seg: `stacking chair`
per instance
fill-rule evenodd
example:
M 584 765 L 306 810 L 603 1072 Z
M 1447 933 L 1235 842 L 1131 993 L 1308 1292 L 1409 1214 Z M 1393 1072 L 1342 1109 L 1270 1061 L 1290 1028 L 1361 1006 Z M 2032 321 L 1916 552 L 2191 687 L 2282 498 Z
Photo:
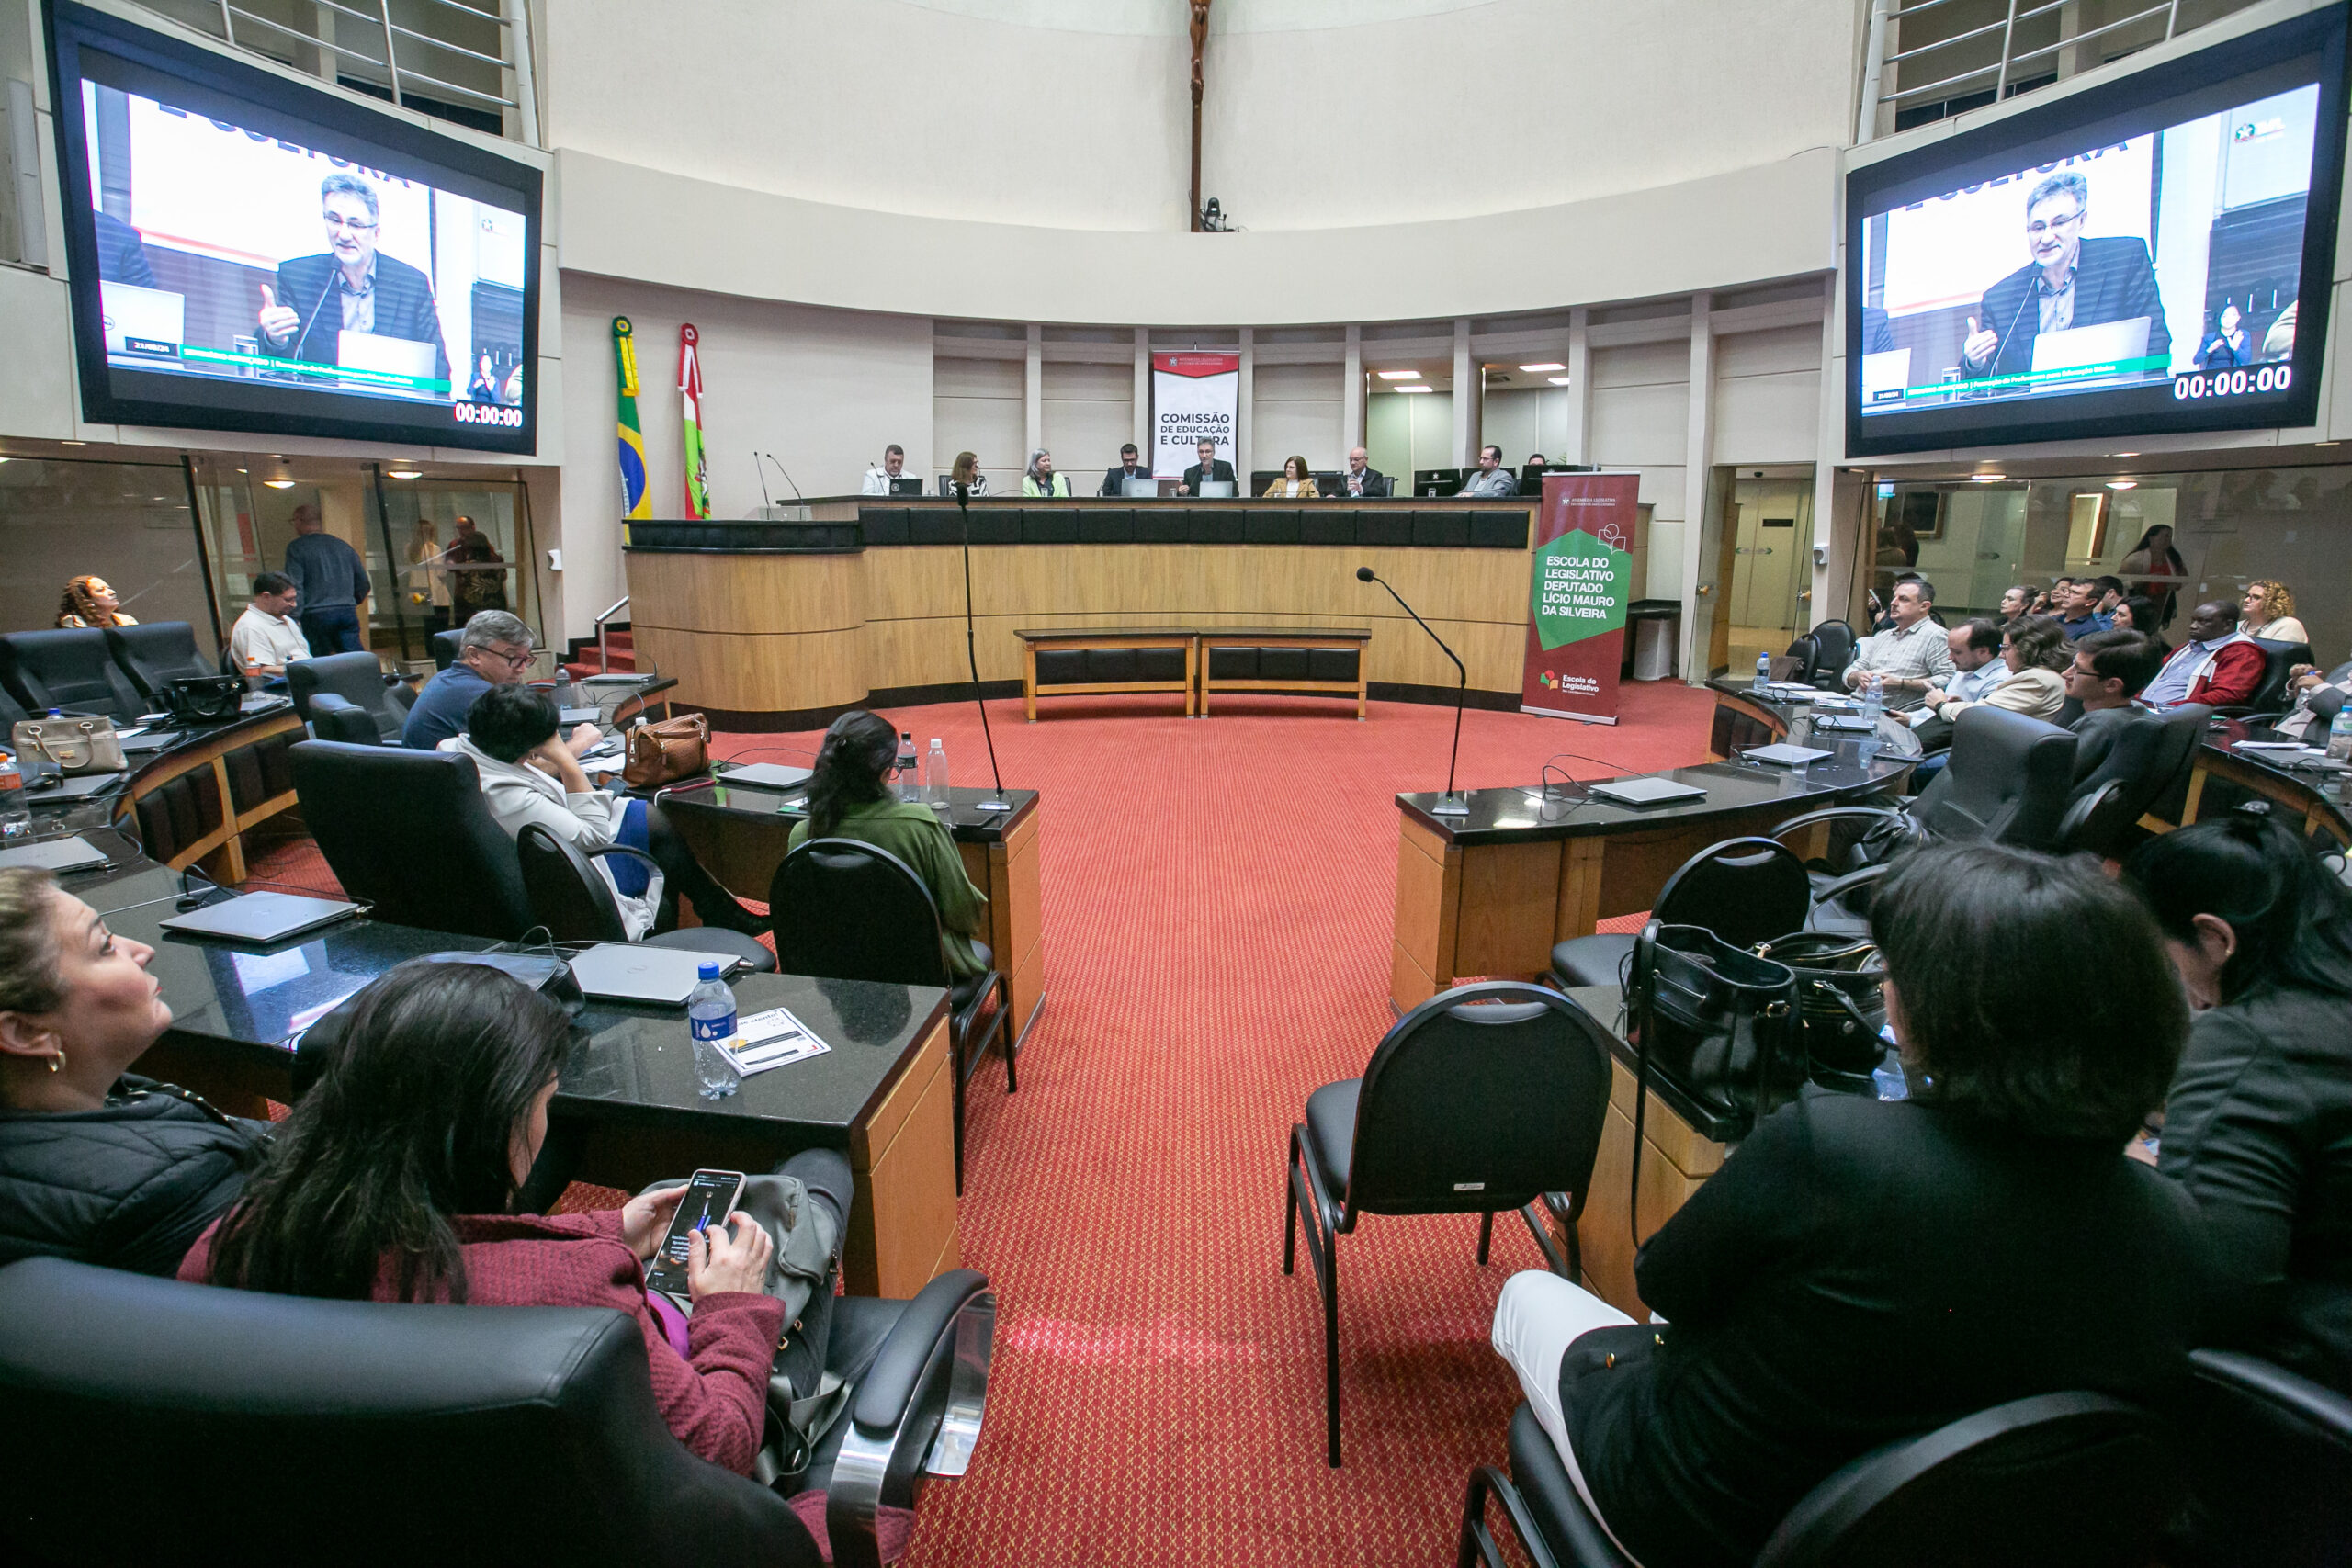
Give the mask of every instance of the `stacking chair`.
M 1313 1092 L 1289 1142 L 1283 1272 L 1292 1273 L 1301 1216 L 1322 1303 L 1327 1398 L 1327 1461 L 1340 1466 L 1337 1243 L 1365 1214 L 1479 1214 L 1478 1264 L 1487 1263 L 1495 1213 L 1517 1209 L 1555 1271 L 1574 1280 L 1579 1272 L 1575 1233 L 1599 1146 L 1611 1075 L 1608 1032 L 1582 1008 L 1556 991 L 1516 982 L 1482 982 L 1442 992 L 1407 1013 L 1381 1039 L 1362 1077 L 1328 1084 Z M 1565 1223 L 1569 1252 L 1562 1258 L 1532 1207 L 1538 1199 L 1557 1199 L 1550 1207 Z
M 323 739 L 360 743 L 397 744 L 407 716 L 409 689 L 398 677 L 386 675 L 374 653 L 360 651 L 298 660 L 287 666 L 288 687 L 298 715 Z
M 815 1568 L 820 1549 L 779 1492 L 694 1457 L 667 1429 L 652 1398 L 643 1333 L 627 1314 L 603 1309 L 393 1304 L 272 1295 L 159 1279 L 43 1258 L 0 1269 L 0 1404 L 42 1438 L 0 1471 L 0 1557 L 39 1563 L 309 1563 L 326 1554 L 347 1565 L 557 1562 L 671 1568 L 738 1562 Z M 926 1474 L 961 1474 L 983 1418 L 996 1302 L 984 1275 L 954 1269 L 906 1303 L 845 1297 L 836 1304 L 827 1361 L 857 1388 L 800 1483 L 827 1491 L 824 1518 L 835 1563 L 879 1568 L 881 1511 L 913 1508 Z
M 130 679 L 149 712 L 163 709 L 166 691 L 173 680 L 212 676 L 220 672 L 212 661 L 199 653 L 192 626 L 183 620 L 107 628 L 104 632 L 113 660 Z
M 1815 1487 L 1784 1519 L 1755 1561 L 1761 1568 L 2145 1568 L 2179 1493 L 2178 1468 L 2154 1416 L 2099 1393 L 2068 1392 L 2029 1397 L 1973 1415 L 1920 1437 L 1888 1444 L 1851 1461 Z M 1508 1437 L 1510 1474 L 1481 1465 L 1470 1476 L 1458 1545 L 1457 1568 L 1503 1568 L 1504 1559 L 1485 1519 L 1489 1495 L 1500 1502 L 1536 1568 L 1629 1568 L 1569 1478 L 1558 1452 L 1528 1405 L 1515 1410 Z
M 938 987 L 950 993 L 952 1050 L 955 1070 L 955 1142 L 957 1192 L 962 1191 L 966 1126 L 965 1089 L 993 1041 L 1003 1041 L 1008 1094 L 1018 1091 L 1009 984 L 984 945 L 976 943 L 988 968 L 981 976 L 956 981 L 946 967 L 937 906 L 922 879 L 902 861 L 874 845 L 848 838 L 810 839 L 788 854 L 773 875 L 769 900 L 773 936 L 780 966 L 787 974 Z
M 2188 1552 L 2179 1560 L 2204 1568 L 2339 1568 L 2352 1558 L 2352 1398 L 2258 1358 L 2234 1351 L 2199 1349 L 2190 1354 L 2196 1393 L 2187 1430 L 2192 1448 L 2188 1468 L 2193 1502 Z
M 1734 946 L 1747 947 L 1801 929 L 1811 906 L 1811 885 L 1804 863 L 1794 852 L 1770 838 L 1740 838 L 1712 845 L 1688 860 L 1669 879 L 1655 901 L 1651 918 L 1663 923 L 1702 926 Z M 1560 987 L 1620 984 L 1624 959 L 1634 950 L 1634 933 L 1595 933 L 1561 942 L 1553 950 L 1550 978 Z
M 0 634 L 0 684 L 20 707 L 38 717 L 54 706 L 69 714 L 105 716 L 126 723 L 149 708 L 127 672 L 116 662 L 105 630 L 98 628 L 60 628 Z
M 537 823 L 526 823 L 517 837 L 515 850 L 534 923 L 547 928 L 557 942 L 628 942 L 629 938 L 613 886 L 593 863 L 597 859 L 620 858 L 641 862 L 651 876 L 653 896 L 659 901 L 662 872 L 650 855 L 631 847 L 615 845 L 586 852 Z M 650 934 L 641 940 L 642 945 L 695 952 L 724 953 L 739 957 L 754 972 L 775 973 L 776 957 L 754 937 L 722 927 L 704 925 Z
M 289 754 L 301 817 L 347 896 L 372 905 L 375 919 L 502 942 L 519 939 L 536 923 L 514 846 L 488 810 L 473 760 L 463 755 L 371 744 L 308 739 L 292 745 Z

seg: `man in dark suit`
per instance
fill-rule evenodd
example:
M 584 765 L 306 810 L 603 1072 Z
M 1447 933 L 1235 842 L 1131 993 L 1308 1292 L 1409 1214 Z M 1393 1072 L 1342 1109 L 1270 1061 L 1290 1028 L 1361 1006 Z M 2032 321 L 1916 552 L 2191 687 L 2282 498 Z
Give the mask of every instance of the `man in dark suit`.
M 1197 495 L 1201 483 L 1221 481 L 1232 484 L 1237 477 L 1231 462 L 1216 457 L 1216 442 L 1204 437 L 1197 445 L 1199 462 L 1186 469 L 1179 484 L 1177 493 L 1181 495 Z
M 421 270 L 379 253 L 380 216 L 377 192 L 365 179 L 338 172 L 322 181 L 321 197 L 328 250 L 325 254 L 289 259 L 279 265 L 275 286 L 264 285 L 257 325 L 268 352 L 318 364 L 339 364 L 339 333 L 347 331 L 431 344 L 435 351 L 434 377 L 446 382 L 451 375 L 431 284 Z
M 143 247 L 143 239 L 137 229 L 101 209 L 93 209 L 101 280 L 119 282 L 152 288 L 157 287 Z
M 2038 334 L 2147 317 L 2149 325 L 2145 355 L 2168 358 L 2170 339 L 2146 242 L 2133 237 L 2081 238 L 2088 205 L 2088 184 L 2082 174 L 2068 168 L 2044 178 L 2028 197 L 2026 234 L 2032 261 L 1984 291 L 1979 314 L 1970 318 L 1960 367 L 1970 378 L 2031 371 Z
M 1351 449 L 1347 461 L 1347 468 L 1340 477 L 1340 483 L 1329 494 L 1333 496 L 1383 498 L 1393 495 L 1393 479 L 1369 466 L 1367 450 L 1360 446 Z
M 1123 496 L 1125 482 L 1130 479 L 1148 479 L 1151 478 L 1149 469 L 1140 465 L 1138 448 L 1130 442 L 1121 446 L 1122 465 L 1108 469 L 1098 494 L 1106 497 Z

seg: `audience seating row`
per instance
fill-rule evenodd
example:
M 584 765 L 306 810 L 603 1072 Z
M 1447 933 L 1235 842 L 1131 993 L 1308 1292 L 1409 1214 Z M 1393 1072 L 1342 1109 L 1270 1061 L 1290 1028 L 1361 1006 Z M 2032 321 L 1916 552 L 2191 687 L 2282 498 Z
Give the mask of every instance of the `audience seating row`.
M 111 628 L 62 628 L 0 634 L 0 692 L 15 712 L 0 714 L 10 721 L 28 715 L 38 716 L 53 707 L 127 721 L 160 707 L 164 691 L 175 678 L 220 674 L 218 662 L 200 656 L 190 623 L 175 621 Z
M 1529 512 L 1522 506 L 1425 509 L 1323 504 L 1239 507 L 1196 502 L 1159 507 L 1091 506 L 979 506 L 969 511 L 970 542 L 976 545 L 1048 544 L 1178 544 L 1459 547 L 1524 550 L 1529 543 Z M 865 546 L 952 545 L 964 542 L 962 513 L 951 506 L 860 508 L 859 526 Z

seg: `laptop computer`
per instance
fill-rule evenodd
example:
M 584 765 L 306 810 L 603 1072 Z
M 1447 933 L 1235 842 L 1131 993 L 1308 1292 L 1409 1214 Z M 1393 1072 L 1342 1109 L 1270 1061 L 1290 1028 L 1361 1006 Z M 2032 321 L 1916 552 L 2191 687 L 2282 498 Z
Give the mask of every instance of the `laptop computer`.
M 77 835 L 0 850 L 0 869 L 30 868 L 62 874 L 107 864 L 107 857 Z
M 209 936 L 268 944 L 356 915 L 359 906 L 350 902 L 270 892 L 247 893 L 197 910 L 168 917 L 159 921 L 160 928 L 183 934 Z
M 888 492 L 891 496 L 920 497 L 922 493 L 922 484 L 919 478 L 904 475 L 890 479 Z
M 177 361 L 184 340 L 185 297 L 179 293 L 107 280 L 101 283 L 106 352 L 110 355 Z
M 722 976 L 730 972 L 741 962 L 730 954 L 622 943 L 600 943 L 571 957 L 571 968 L 584 995 L 595 998 L 682 1007 L 698 982 L 700 965 L 707 961 L 720 964 Z
M 602 710 L 594 705 L 560 708 L 560 723 L 565 726 L 571 726 L 582 723 L 601 723 Z
M 1881 402 L 1900 401 L 1909 384 L 1912 350 L 1906 347 L 1867 354 L 1862 356 L 1861 400 L 1866 405 Z
M 1830 751 L 1782 742 L 1749 749 L 1740 753 L 1746 760 L 1784 766 L 1799 766 L 1835 755 Z
M 2145 358 L 2151 319 L 2140 316 L 2116 321 L 2074 328 L 2065 331 L 2038 334 L 2034 340 L 2032 369 L 2035 373 Z M 2120 373 L 2134 377 L 2143 373 L 2134 370 Z
M 1238 482 L 1233 480 L 1203 479 L 1198 485 L 1197 493 L 1201 498 L 1234 498 L 1238 492 Z
M 1704 797 L 1704 789 L 1663 777 L 1634 777 L 1592 784 L 1589 787 L 1589 793 L 1622 805 L 1636 807 L 1651 806 Z
M 794 789 L 804 784 L 811 775 L 812 770 L 807 767 L 767 763 L 754 763 L 729 769 L 715 778 L 718 784 L 730 785 L 748 785 L 778 790 Z
M 1161 486 L 1163 481 L 1148 477 L 1134 477 L 1122 479 L 1121 491 L 1123 497 L 1128 499 L 1149 499 L 1156 498 L 1162 493 Z

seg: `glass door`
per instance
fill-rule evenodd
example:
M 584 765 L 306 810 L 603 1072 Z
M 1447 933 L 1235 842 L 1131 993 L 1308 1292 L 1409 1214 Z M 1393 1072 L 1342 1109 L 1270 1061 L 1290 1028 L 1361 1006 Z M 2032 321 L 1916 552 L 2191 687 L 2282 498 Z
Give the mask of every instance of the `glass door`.
M 503 479 L 401 479 L 380 475 L 375 483 L 385 565 L 378 600 L 386 610 L 388 646 L 396 639 L 402 662 L 430 660 L 432 634 L 463 626 L 472 615 L 487 609 L 507 610 L 537 629 L 541 615 L 526 502 L 520 482 Z

